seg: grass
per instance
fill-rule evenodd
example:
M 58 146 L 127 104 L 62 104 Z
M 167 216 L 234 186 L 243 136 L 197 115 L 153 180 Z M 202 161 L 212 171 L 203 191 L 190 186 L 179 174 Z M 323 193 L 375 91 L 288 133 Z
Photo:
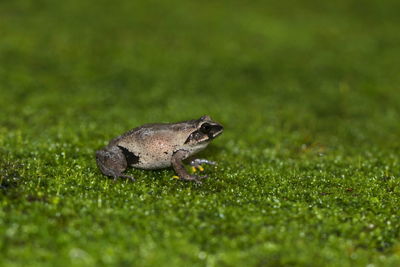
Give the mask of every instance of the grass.
M 400 138 L 400 67 L 399 2 L 395 1 L 283 1 L 157 1 L 39 1 L 20 0 L 0 2 L 0 207 L 0 266 L 7 266 L 193 266 L 311 266 L 398 266 L 400 262 L 400 165 L 399 160 Z M 200 186 L 171 179 L 174 174 L 171 169 L 155 171 L 128 170 L 138 181 L 134 183 L 123 180 L 115 183 L 101 175 L 95 164 L 94 151 L 128 129 L 149 122 L 170 122 L 200 117 L 206 113 L 225 126 L 225 132 L 199 156 L 219 162 L 217 167 L 205 167 L 210 178 Z

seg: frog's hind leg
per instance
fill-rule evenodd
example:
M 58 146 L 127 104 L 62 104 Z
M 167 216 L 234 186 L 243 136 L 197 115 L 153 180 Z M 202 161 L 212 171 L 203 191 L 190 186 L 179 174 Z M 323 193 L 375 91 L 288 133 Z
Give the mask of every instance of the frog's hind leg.
M 135 179 L 131 176 L 122 174 L 126 169 L 128 164 L 126 159 L 122 151 L 117 147 L 113 147 L 108 149 L 102 150 L 98 150 L 96 153 L 96 158 L 97 164 L 100 170 L 104 175 L 112 177 L 116 180 L 120 177 L 128 178 L 135 182 Z

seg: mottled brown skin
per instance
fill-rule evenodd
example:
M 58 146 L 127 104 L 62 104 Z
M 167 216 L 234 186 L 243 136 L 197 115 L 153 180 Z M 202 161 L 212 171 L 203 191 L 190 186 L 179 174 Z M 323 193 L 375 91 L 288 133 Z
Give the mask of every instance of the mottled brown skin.
M 206 176 L 198 176 L 189 174 L 186 170 L 183 164 L 183 160 L 202 150 L 215 138 L 223 132 L 223 127 L 219 124 L 215 122 L 208 116 L 204 116 L 198 119 L 175 123 L 165 123 L 149 124 L 133 129 L 122 135 L 110 141 L 108 145 L 102 149 L 96 152 L 96 159 L 99 168 L 104 175 L 112 177 L 116 180 L 119 176 L 134 180 L 134 177 L 122 174 L 129 166 L 142 169 L 158 169 L 172 166 L 178 175 L 182 180 L 193 181 L 197 182 Z M 196 160 L 191 163 L 197 165 L 203 163 L 214 164 L 206 160 Z

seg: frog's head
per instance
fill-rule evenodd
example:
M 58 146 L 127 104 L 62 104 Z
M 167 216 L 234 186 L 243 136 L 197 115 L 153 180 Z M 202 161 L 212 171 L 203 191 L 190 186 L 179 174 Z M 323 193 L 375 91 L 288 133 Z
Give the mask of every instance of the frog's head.
M 223 131 L 223 126 L 216 122 L 212 120 L 210 116 L 204 115 L 206 116 L 203 116 L 197 120 L 192 121 L 194 130 L 191 131 L 188 137 L 185 142 L 185 144 L 194 146 L 198 144 L 207 144 L 222 133 Z

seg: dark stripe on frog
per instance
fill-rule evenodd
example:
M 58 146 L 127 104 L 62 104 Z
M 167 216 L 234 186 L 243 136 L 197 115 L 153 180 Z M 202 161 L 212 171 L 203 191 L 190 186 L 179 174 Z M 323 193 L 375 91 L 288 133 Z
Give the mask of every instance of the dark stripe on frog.
M 137 156 L 132 152 L 131 152 L 126 148 L 121 146 L 117 146 L 120 148 L 124 155 L 126 159 L 128 166 L 135 164 L 137 164 L 139 161 L 139 156 Z

